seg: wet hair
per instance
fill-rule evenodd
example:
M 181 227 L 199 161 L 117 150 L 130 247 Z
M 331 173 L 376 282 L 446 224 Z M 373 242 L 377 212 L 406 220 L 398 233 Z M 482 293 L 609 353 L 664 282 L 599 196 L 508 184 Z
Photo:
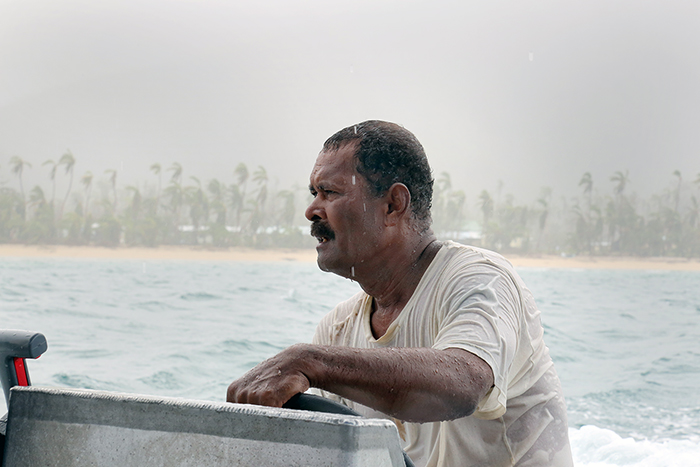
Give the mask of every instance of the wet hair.
M 370 120 L 342 129 L 326 140 L 323 147 L 323 151 L 333 151 L 350 144 L 356 144 L 357 170 L 369 183 L 374 195 L 378 197 L 383 196 L 394 183 L 403 183 L 408 189 L 411 196 L 411 212 L 423 230 L 427 230 L 432 222 L 430 213 L 434 182 L 424 149 L 415 136 L 409 131 L 397 124 L 375 120 Z

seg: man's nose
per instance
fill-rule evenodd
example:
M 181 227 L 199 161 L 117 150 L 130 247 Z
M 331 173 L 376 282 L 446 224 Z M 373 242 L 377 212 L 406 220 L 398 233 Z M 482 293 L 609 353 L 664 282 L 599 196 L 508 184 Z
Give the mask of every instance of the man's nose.
M 319 198 L 317 195 L 312 201 L 306 209 L 305 216 L 307 220 L 312 221 L 325 218 L 325 211 L 321 208 Z

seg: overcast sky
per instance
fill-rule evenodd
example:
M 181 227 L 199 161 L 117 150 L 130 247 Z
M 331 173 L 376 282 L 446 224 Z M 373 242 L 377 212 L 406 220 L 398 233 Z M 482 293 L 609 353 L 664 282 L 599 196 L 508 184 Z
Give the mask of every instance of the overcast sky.
M 366 119 L 383 119 L 403 124 L 423 142 L 437 178 L 444 170 L 451 174 L 454 188 L 464 189 L 472 207 L 481 188 L 495 191 L 499 183 L 521 203 L 534 202 L 543 186 L 552 187 L 556 195 L 575 195 L 582 173 L 589 171 L 601 192 L 610 192 L 612 172 L 629 170 L 630 189 L 645 195 L 672 185 L 674 169 L 690 182 L 700 174 L 700 1 L 432 1 L 352 0 L 207 1 L 151 0 L 132 1 L 0 0 L 0 182 L 15 187 L 7 162 L 16 154 L 35 165 L 26 174 L 29 183 L 48 183 L 47 159 L 57 160 L 68 148 L 76 155 L 76 177 L 89 170 L 101 179 L 105 169 L 118 169 L 121 184 L 154 182 L 148 167 L 157 161 L 165 167 L 176 161 L 184 166 L 184 176 L 231 181 L 237 162 L 264 166 L 280 188 L 308 184 L 308 173 L 324 140 L 338 129 Z

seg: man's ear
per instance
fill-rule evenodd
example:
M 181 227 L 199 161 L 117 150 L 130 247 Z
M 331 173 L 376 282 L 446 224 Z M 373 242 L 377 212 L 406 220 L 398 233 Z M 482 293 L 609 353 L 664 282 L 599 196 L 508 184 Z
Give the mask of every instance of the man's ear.
M 389 189 L 386 195 L 387 205 L 387 210 L 386 212 L 388 225 L 394 225 L 404 216 L 410 213 L 410 209 L 411 197 L 410 192 L 404 184 L 400 183 L 394 183 Z

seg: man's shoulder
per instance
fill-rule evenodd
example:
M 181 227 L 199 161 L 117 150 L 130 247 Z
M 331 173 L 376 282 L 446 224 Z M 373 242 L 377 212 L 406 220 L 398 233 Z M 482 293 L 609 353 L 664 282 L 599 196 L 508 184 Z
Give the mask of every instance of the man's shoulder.
M 493 286 L 506 287 L 510 290 L 514 287 L 518 289 L 525 287 L 516 270 L 508 260 L 497 252 L 469 245 L 464 245 L 451 241 L 447 241 L 424 277 L 424 290 L 432 290 L 439 294 L 445 294 L 458 289 L 464 292 L 487 284 Z
M 507 259 L 497 252 L 475 246 L 462 244 L 452 241 L 444 241 L 443 246 L 445 257 L 443 261 L 460 263 L 464 266 L 480 264 L 485 264 L 500 268 L 513 269 L 512 265 Z

